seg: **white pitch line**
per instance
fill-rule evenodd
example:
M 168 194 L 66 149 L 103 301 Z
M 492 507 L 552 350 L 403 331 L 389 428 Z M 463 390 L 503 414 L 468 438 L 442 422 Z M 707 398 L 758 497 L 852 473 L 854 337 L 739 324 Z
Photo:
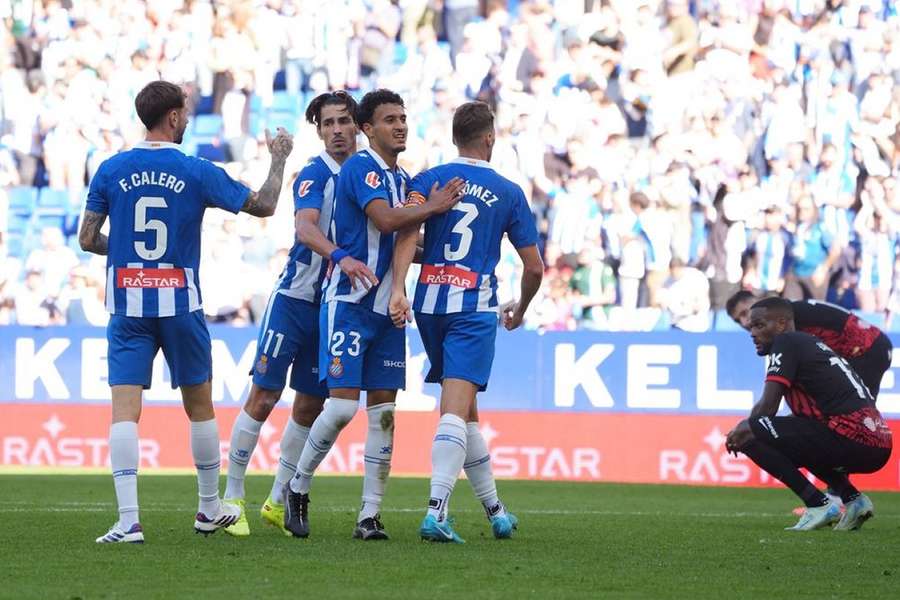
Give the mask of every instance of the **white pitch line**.
M 526 515 L 562 516 L 639 517 L 672 517 L 741 519 L 758 517 L 765 518 L 784 517 L 788 512 L 674 512 L 650 511 L 581 510 L 552 509 L 518 509 L 516 513 Z M 60 503 L 50 506 L 35 506 L 28 503 L 9 501 L 0 501 L 0 513 L 48 512 L 53 513 L 98 512 L 114 511 L 116 506 L 111 503 L 93 502 L 70 502 Z M 185 505 L 161 503 L 153 503 L 141 506 L 141 511 L 157 513 L 179 511 L 191 512 L 193 508 Z M 358 508 L 349 506 L 318 506 L 316 512 L 332 513 L 355 512 Z M 422 507 L 383 508 L 382 513 L 418 513 L 423 511 Z M 484 511 L 476 509 L 455 509 L 450 512 L 457 514 L 479 514 Z M 900 514 L 878 514 L 879 519 L 900 519 Z

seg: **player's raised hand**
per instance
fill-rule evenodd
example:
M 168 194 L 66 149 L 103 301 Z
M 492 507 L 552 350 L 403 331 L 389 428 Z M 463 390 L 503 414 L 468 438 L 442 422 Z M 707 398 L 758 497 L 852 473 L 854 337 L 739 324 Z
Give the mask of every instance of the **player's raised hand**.
M 379 280 L 366 264 L 349 256 L 346 256 L 340 260 L 339 264 L 341 271 L 347 275 L 351 283 L 352 290 L 363 289 L 369 290 L 372 287 L 378 285 Z
M 399 328 L 404 328 L 407 323 L 412 321 L 411 307 L 405 292 L 400 292 L 394 291 L 389 302 L 389 314 L 395 326 Z
M 501 322 L 506 329 L 511 331 L 521 326 L 524 318 L 524 313 L 521 312 L 519 308 L 519 303 L 512 301 L 505 304 L 500 307 L 501 317 Z
M 439 214 L 449 210 L 461 200 L 465 192 L 465 180 L 458 177 L 454 177 L 446 183 L 443 187 L 439 187 L 436 181 L 430 191 L 427 201 L 437 206 Z
M 268 128 L 265 129 L 265 138 L 268 149 L 273 158 L 285 159 L 291 153 L 293 146 L 293 136 L 284 129 L 279 126 L 276 131 L 276 136 L 273 138 Z

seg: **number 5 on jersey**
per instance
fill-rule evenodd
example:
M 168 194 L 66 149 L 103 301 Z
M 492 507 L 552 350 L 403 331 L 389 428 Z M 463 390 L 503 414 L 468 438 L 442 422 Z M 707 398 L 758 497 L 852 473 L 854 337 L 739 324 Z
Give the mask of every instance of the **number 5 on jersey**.
M 167 203 L 163 197 L 141 196 L 135 204 L 134 232 L 139 233 L 150 231 L 155 232 L 156 240 L 152 249 L 148 249 L 146 241 L 134 241 L 135 253 L 142 259 L 148 261 L 156 261 L 165 254 L 167 247 L 167 228 L 166 223 L 158 219 L 147 219 L 147 208 L 167 208 Z

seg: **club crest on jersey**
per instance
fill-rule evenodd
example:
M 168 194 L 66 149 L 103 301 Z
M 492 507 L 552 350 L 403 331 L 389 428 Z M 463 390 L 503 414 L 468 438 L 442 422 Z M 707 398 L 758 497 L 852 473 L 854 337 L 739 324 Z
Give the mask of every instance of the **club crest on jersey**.
M 266 355 L 262 355 L 256 365 L 255 369 L 259 374 L 264 375 L 268 372 L 268 366 L 267 362 L 268 360 Z
M 377 189 L 380 184 L 380 178 L 377 172 L 371 171 L 367 173 L 365 179 L 365 183 L 373 189 Z
M 332 359 L 332 363 L 329 367 L 328 371 L 331 376 L 335 378 L 341 377 L 344 371 L 341 361 L 339 357 L 335 357 Z
M 309 191 L 314 180 L 304 180 L 299 183 L 298 188 L 298 197 L 304 197 Z

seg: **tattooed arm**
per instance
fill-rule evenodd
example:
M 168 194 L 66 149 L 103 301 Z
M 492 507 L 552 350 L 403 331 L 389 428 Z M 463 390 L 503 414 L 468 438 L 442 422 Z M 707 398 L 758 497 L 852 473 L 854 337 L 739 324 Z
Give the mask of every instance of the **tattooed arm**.
M 107 215 L 94 212 L 89 210 L 85 210 L 79 233 L 79 241 L 81 249 L 85 251 L 100 255 L 106 255 L 108 252 L 108 237 L 100 232 L 107 218 Z
M 292 149 L 293 143 L 293 137 L 283 129 L 279 128 L 273 140 L 268 130 L 265 131 L 267 145 L 272 157 L 270 168 L 267 179 L 258 192 L 251 191 L 240 211 L 259 217 L 268 217 L 273 215 L 275 210 L 282 186 L 285 164 L 286 160 Z

